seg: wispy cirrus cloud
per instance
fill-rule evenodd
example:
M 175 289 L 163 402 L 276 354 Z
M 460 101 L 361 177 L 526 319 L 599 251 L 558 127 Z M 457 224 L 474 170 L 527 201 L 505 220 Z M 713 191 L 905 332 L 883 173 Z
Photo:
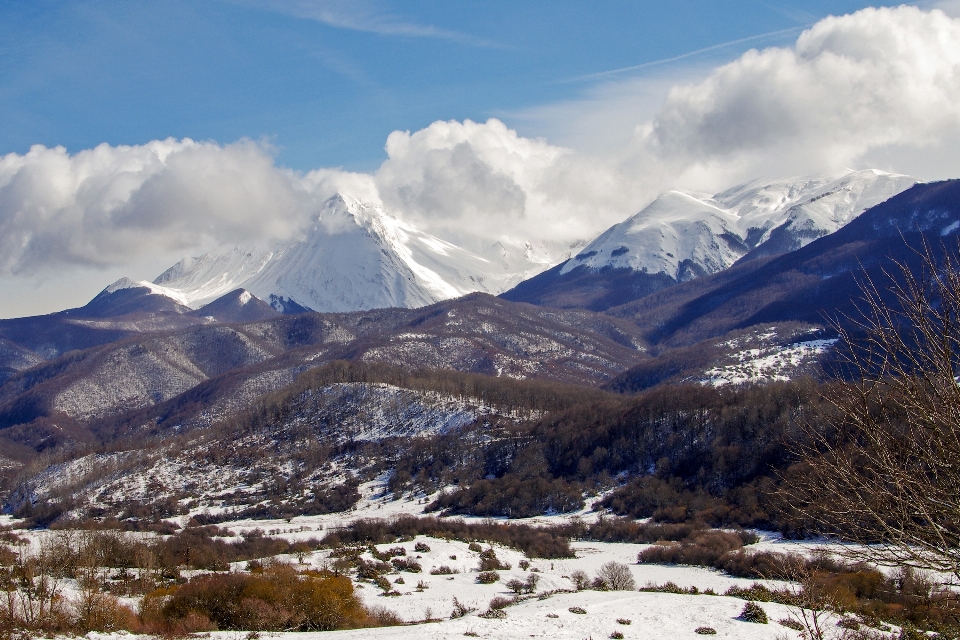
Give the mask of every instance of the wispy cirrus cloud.
M 591 73 L 566 79 L 562 82 L 588 81 L 610 79 L 617 76 L 683 60 L 708 53 L 739 45 L 764 41 L 794 33 L 798 34 L 814 24 L 810 23 L 805 25 L 764 33 L 728 41 L 669 57 L 620 68 Z
M 438 39 L 469 46 L 489 48 L 505 48 L 503 44 L 487 39 L 456 31 L 409 21 L 385 11 L 376 3 L 369 0 L 245 0 L 243 3 L 302 19 L 312 20 L 336 28 L 388 36 Z

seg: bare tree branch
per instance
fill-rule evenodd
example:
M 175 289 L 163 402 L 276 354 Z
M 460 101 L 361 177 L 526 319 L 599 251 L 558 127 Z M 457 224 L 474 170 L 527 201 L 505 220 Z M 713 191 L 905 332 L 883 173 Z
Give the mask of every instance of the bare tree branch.
M 960 266 L 955 255 L 945 251 L 940 260 L 927 244 L 918 254 L 922 268 L 913 271 L 906 262 L 894 262 L 882 291 L 868 276 L 860 282 L 859 314 L 834 323 L 843 344 L 840 363 L 849 379 L 833 386 L 827 399 L 835 410 L 819 424 L 805 424 L 806 442 L 795 445 L 796 453 L 808 460 L 809 468 L 787 480 L 781 493 L 806 517 L 827 533 L 835 533 L 860 544 L 847 552 L 858 559 L 948 573 L 960 581 L 960 387 L 956 378 L 960 362 Z

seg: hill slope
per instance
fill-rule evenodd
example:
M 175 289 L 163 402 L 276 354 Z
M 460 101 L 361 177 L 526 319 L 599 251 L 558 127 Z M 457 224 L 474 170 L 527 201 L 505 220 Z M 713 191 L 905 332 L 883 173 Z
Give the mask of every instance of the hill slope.
M 11 376 L 0 387 L 0 440 L 0 446 L 24 447 L 37 452 L 118 437 L 141 437 L 157 430 L 207 425 L 248 408 L 258 398 L 293 382 L 302 372 L 337 359 L 388 364 L 407 369 L 432 368 L 516 378 L 538 379 L 597 386 L 644 359 L 638 329 L 630 322 L 582 310 L 560 311 L 504 301 L 484 294 L 475 294 L 417 310 L 389 309 L 343 314 L 308 313 L 237 324 L 205 323 L 174 330 L 131 335 L 119 341 L 68 354 Z
M 891 271 L 894 259 L 914 269 L 920 269 L 920 254 L 927 245 L 938 256 L 945 250 L 955 251 L 960 223 L 960 179 L 928 184 L 919 184 L 873 208 L 838 231 L 787 254 L 746 261 L 720 273 L 673 287 L 607 311 L 610 315 L 631 320 L 644 329 L 644 337 L 660 351 L 710 343 L 732 331 L 797 322 L 812 327 L 825 325 L 830 318 L 857 317 L 855 302 L 860 296 L 859 283 L 868 278 L 879 285 L 888 280 L 883 270 Z M 612 385 L 621 390 L 642 388 L 665 378 L 651 373 L 665 362 L 660 356 L 619 377 Z

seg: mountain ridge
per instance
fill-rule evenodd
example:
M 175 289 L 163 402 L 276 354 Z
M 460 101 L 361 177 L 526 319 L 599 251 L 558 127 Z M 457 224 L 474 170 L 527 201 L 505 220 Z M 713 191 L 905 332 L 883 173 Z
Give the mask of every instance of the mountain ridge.
M 680 283 L 719 272 L 739 262 L 792 251 L 837 230 L 864 211 L 916 183 L 912 177 L 867 170 L 746 183 L 709 197 L 699 194 L 668 191 L 638 213 L 613 226 L 584 248 L 578 255 L 502 294 L 505 299 L 562 307 L 582 306 L 598 312 Z

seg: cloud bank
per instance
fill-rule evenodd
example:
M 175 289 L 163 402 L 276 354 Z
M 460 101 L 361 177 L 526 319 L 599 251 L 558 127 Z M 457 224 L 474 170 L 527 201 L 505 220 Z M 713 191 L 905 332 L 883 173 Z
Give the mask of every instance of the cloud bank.
M 800 35 L 794 47 L 749 51 L 739 59 L 721 67 L 699 84 L 674 88 L 652 123 L 643 132 L 646 149 L 680 167 L 699 169 L 725 164 L 725 171 L 757 172 L 773 163 L 778 170 L 792 172 L 857 164 L 884 147 L 899 146 L 929 147 L 960 132 L 960 111 L 955 106 L 960 95 L 960 22 L 937 10 L 926 13 L 915 7 L 902 6 L 897 8 L 865 9 L 849 16 L 826 18 Z M 956 146 L 946 151 L 955 156 Z
M 415 132 L 393 132 L 385 142 L 386 159 L 376 173 L 358 174 L 323 168 L 303 175 L 276 166 L 270 148 L 249 140 L 227 145 L 171 139 L 138 146 L 102 146 L 70 155 L 62 148 L 33 147 L 27 154 L 0 157 L 0 274 L 22 274 L 57 265 L 112 266 L 149 251 L 189 250 L 211 240 L 240 243 L 258 238 L 289 236 L 307 224 L 322 200 L 341 190 L 384 207 L 442 237 L 465 244 L 503 239 L 567 241 L 587 239 L 630 214 L 670 187 L 713 190 L 756 177 L 874 166 L 929 178 L 960 174 L 960 21 L 941 11 L 904 7 L 862 10 L 852 15 L 826 18 L 801 34 L 793 47 L 752 50 L 690 83 L 673 87 L 652 117 L 620 118 L 631 124 L 615 144 L 581 151 L 522 136 L 495 118 L 484 123 L 441 121 Z M 617 108 L 630 107 L 620 94 Z
M 311 195 L 303 188 L 301 179 L 292 172 L 274 166 L 272 157 L 263 146 L 246 140 L 226 146 L 168 139 L 139 146 L 101 146 L 69 156 L 65 149 L 35 146 L 25 155 L 9 154 L 0 159 L 0 274 L 18 274 L 52 266 L 75 265 L 104 267 L 118 264 L 144 253 L 193 248 L 208 241 L 243 242 L 255 237 L 283 237 L 296 232 L 313 206 Z

